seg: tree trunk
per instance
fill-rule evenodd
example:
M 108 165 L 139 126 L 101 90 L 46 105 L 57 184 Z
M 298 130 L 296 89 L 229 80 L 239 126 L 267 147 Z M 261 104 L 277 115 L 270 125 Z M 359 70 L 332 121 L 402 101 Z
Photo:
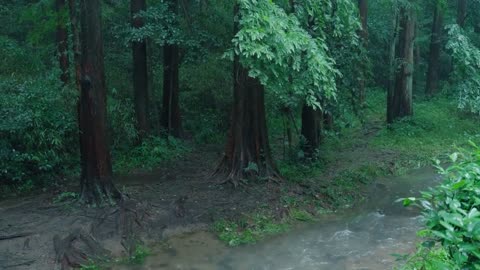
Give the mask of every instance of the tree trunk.
M 459 26 L 463 28 L 464 28 L 467 14 L 467 0 L 458 0 L 457 7 L 457 19 L 456 21 Z
M 79 18 L 79 10 L 78 1 L 72 0 L 68 0 L 69 7 L 70 23 L 71 27 L 72 39 L 72 46 L 75 69 L 75 83 L 78 89 L 80 89 L 80 82 L 81 74 L 80 59 L 81 51 L 80 53 L 79 21 L 78 16 Z
M 149 132 L 148 109 L 149 102 L 148 95 L 148 78 L 146 40 L 142 40 L 140 41 L 134 41 L 132 45 L 133 59 L 133 75 L 134 97 L 135 110 L 137 123 L 137 128 L 139 132 L 140 138 L 144 137 Z M 135 18 L 135 15 L 146 9 L 146 0 L 131 0 L 131 5 L 132 27 L 139 28 L 143 27 L 144 23 L 142 18 Z
M 165 44 L 164 49 L 164 64 L 163 99 L 163 103 L 161 119 L 161 126 L 167 134 L 177 137 L 183 137 L 183 132 L 180 113 L 179 98 L 179 47 L 175 44 Z M 177 0 L 171 0 L 170 5 L 171 12 L 176 14 L 178 5 Z
M 360 32 L 360 36 L 362 39 L 362 43 L 364 47 L 365 51 L 366 50 L 368 42 L 368 26 L 367 22 L 368 16 L 368 0 L 358 0 L 359 9 L 362 28 Z M 363 69 L 360 74 L 359 85 L 359 101 L 361 105 L 362 108 L 366 99 L 366 95 L 365 76 L 366 72 L 365 69 L 365 65 L 361 68 Z
M 441 9 L 441 7 L 437 4 L 435 8 L 433 21 L 430 47 L 428 69 L 427 73 L 426 90 L 426 95 L 433 96 L 438 90 L 438 81 L 439 61 L 441 49 L 441 37 L 443 21 L 443 15 Z
M 64 85 L 68 83 L 69 79 L 69 73 L 68 68 L 69 70 L 68 47 L 68 34 L 66 26 L 65 15 L 67 10 L 66 9 L 65 0 L 55 0 L 55 8 L 57 15 L 56 37 L 57 45 L 57 49 L 59 64 L 61 70 L 61 74 L 60 78 Z
M 396 69 L 395 84 L 395 88 L 389 104 L 391 114 L 388 120 L 388 123 L 392 123 L 396 119 L 411 115 L 413 115 L 412 92 L 413 83 L 414 55 L 415 24 L 415 11 L 411 8 L 402 7 L 400 11 L 400 27 L 399 40 L 396 52 L 400 63 L 399 67 Z
M 321 141 L 321 133 L 323 129 L 323 114 L 320 110 L 316 110 L 310 106 L 304 105 L 302 110 L 301 121 L 302 122 L 301 133 L 306 142 L 301 146 L 306 158 L 315 158 L 315 153 L 320 145 Z
M 81 52 L 80 59 L 80 96 L 78 110 L 80 137 L 81 171 L 81 191 L 80 196 L 83 201 L 87 203 L 93 203 L 99 205 L 117 200 L 121 198 L 121 194 L 114 186 L 112 180 L 112 169 L 109 148 L 106 133 L 106 91 L 103 56 L 103 44 L 100 0 L 80 0 L 80 48 Z
M 397 65 L 396 57 L 396 44 L 398 43 L 399 33 L 399 15 L 397 11 L 395 11 L 392 24 L 393 28 L 393 33 L 390 46 L 389 55 L 389 76 L 387 94 L 387 122 L 393 122 L 393 112 L 391 104 L 393 104 L 393 99 L 395 87 L 395 73 Z
M 250 77 L 247 70 L 241 66 L 239 56 L 235 55 L 234 60 L 233 71 L 234 91 L 233 95 L 234 99 L 231 118 L 231 126 L 228 134 L 226 147 L 224 156 L 217 170 L 216 174 L 225 174 L 227 177 L 227 182 L 231 182 L 236 186 L 244 179 L 257 177 L 267 179 L 281 179 L 271 155 L 268 137 L 264 100 L 264 88 L 258 80 Z M 234 33 L 238 32 L 238 18 L 234 24 Z M 235 18 L 238 13 L 239 9 L 238 4 L 235 7 Z

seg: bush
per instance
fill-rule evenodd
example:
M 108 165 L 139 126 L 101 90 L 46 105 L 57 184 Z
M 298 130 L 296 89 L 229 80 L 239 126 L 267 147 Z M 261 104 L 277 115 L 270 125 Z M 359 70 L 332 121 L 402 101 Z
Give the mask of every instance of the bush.
M 31 187 L 44 184 L 51 180 L 53 175 L 61 175 L 78 162 L 76 157 L 78 137 L 77 127 L 74 110 L 76 98 L 74 92 L 60 86 L 57 74 L 53 73 L 33 78 L 14 79 L 10 77 L 2 78 L 0 84 L 0 185 L 8 184 L 17 187 Z
M 472 142 L 473 150 L 469 151 L 461 149 L 460 151 L 450 155 L 453 165 L 445 169 L 438 166 L 440 172 L 445 178 L 444 182 L 437 187 L 427 192 L 422 193 L 422 198 L 418 200 L 414 198 L 409 198 L 404 200 L 404 204 L 408 205 L 413 202 L 422 208 L 427 227 L 423 234 L 428 236 L 423 245 L 427 247 L 435 247 L 436 243 L 441 244 L 452 261 L 461 269 L 480 269 L 480 211 L 478 210 L 480 205 L 480 148 Z

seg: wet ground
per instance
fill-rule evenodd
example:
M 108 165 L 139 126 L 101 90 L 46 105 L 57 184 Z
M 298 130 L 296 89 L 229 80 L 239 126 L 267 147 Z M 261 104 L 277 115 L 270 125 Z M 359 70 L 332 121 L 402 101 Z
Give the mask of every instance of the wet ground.
M 172 238 L 165 243 L 153 249 L 153 253 L 142 266 L 118 266 L 113 269 L 121 270 L 147 269 L 212 270 L 326 270 L 380 270 L 391 269 L 396 263 L 395 254 L 404 254 L 414 250 L 417 240 L 416 233 L 421 227 L 421 218 L 418 211 L 412 208 L 404 208 L 401 203 L 395 202 L 399 198 L 414 196 L 438 182 L 441 178 L 431 169 L 420 169 L 400 177 L 391 177 L 380 179 L 369 191 L 369 200 L 355 208 L 344 212 L 322 217 L 314 224 L 296 229 L 285 235 L 277 237 L 256 245 L 237 248 L 228 248 L 208 232 L 199 232 Z

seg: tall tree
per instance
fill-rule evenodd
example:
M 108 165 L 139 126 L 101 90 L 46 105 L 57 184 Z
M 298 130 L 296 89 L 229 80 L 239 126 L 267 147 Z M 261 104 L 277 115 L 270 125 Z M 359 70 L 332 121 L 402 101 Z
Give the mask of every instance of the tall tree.
M 430 96 L 434 95 L 438 90 L 438 83 L 439 61 L 441 49 L 441 40 L 443 20 L 443 11 L 438 1 L 437 1 L 434 12 L 432 27 L 430 47 L 426 86 L 426 94 Z
M 240 180 L 254 176 L 276 179 L 280 177 L 271 155 L 268 137 L 264 100 L 264 87 L 258 80 L 253 78 L 248 75 L 248 70 L 241 65 L 239 55 L 235 53 L 233 68 L 233 81 L 234 83 L 233 92 L 234 101 L 231 116 L 231 124 L 227 140 L 224 156 L 217 170 L 217 174 L 227 174 L 227 180 L 237 186 Z M 239 7 L 237 3 L 234 9 L 234 33 L 237 33 L 239 29 Z
M 81 191 L 80 195 L 82 200 L 87 203 L 91 203 L 100 204 L 121 198 L 121 194 L 115 187 L 112 180 L 112 168 L 106 129 L 106 89 L 104 67 L 104 61 L 101 12 L 101 7 L 100 0 L 80 0 L 80 25 L 79 40 L 80 46 L 79 69 L 80 94 L 78 110 L 80 137 L 81 171 Z
M 180 110 L 179 99 L 179 63 L 180 65 L 179 49 L 178 45 L 173 43 L 168 45 L 168 43 L 164 45 L 163 53 L 164 51 L 164 62 L 163 66 L 164 70 L 163 87 L 163 100 L 161 118 L 161 127 L 170 135 L 177 137 L 182 137 L 183 133 Z M 178 6 L 178 0 L 170 0 L 169 5 L 171 13 L 177 14 Z
M 362 27 L 360 32 L 360 36 L 362 39 L 362 44 L 366 50 L 368 39 L 368 23 L 367 25 L 368 19 L 368 0 L 358 0 L 358 4 L 360 16 L 361 24 Z M 361 77 L 359 80 L 359 100 L 362 105 L 365 101 L 366 97 L 365 96 L 366 92 L 365 87 L 365 70 L 362 70 L 360 75 Z M 365 67 L 362 68 L 365 69 Z
M 467 0 L 458 0 L 457 5 L 457 19 L 456 21 L 459 26 L 463 28 L 465 25 L 467 14 Z
M 148 112 L 149 97 L 148 96 L 148 80 L 147 57 L 147 51 L 146 42 L 143 38 L 143 40 L 134 41 L 132 44 L 133 60 L 133 75 L 134 97 L 134 101 L 137 124 L 137 128 L 141 137 L 148 133 L 149 129 Z M 138 13 L 146 9 L 146 0 L 131 0 L 131 6 L 132 26 L 136 28 L 140 28 L 145 24 L 142 18 L 138 16 Z
M 68 34 L 66 26 L 67 11 L 66 7 L 65 0 L 55 0 L 55 8 L 57 16 L 56 35 L 57 49 L 59 64 L 61 71 L 61 75 L 60 80 L 65 84 L 67 84 L 69 80 L 69 73 L 68 68 L 69 70 L 68 47 Z
M 387 105 L 387 122 L 391 123 L 396 119 L 411 115 L 413 115 L 412 90 L 413 86 L 414 53 L 414 44 L 416 19 L 415 10 L 410 6 L 403 6 L 400 8 L 399 21 L 399 27 L 398 42 L 396 50 L 396 58 L 399 62 L 397 67 L 395 67 L 395 85 L 392 93 L 390 93 Z
M 306 142 L 301 146 L 306 158 L 315 158 L 315 152 L 321 144 L 321 135 L 323 128 L 324 120 L 323 118 L 324 114 L 320 110 L 310 107 L 312 106 L 304 105 L 302 109 L 301 120 L 301 133 Z

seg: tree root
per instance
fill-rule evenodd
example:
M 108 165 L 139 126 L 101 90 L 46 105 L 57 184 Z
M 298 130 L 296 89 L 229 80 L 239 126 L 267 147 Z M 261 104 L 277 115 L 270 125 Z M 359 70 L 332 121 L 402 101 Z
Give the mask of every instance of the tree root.
M 104 249 L 92 235 L 84 233 L 77 229 L 66 237 L 62 239 L 59 235 L 55 235 L 53 241 L 56 254 L 56 262 L 60 264 L 62 270 L 72 268 L 78 268 L 89 263 L 89 259 L 93 258 L 98 259 L 104 258 L 109 255 L 108 251 Z
M 8 240 L 13 239 L 20 238 L 32 235 L 33 234 L 35 233 L 31 232 L 22 232 L 24 233 L 20 233 L 9 235 L 0 235 L 0 241 L 3 240 Z

